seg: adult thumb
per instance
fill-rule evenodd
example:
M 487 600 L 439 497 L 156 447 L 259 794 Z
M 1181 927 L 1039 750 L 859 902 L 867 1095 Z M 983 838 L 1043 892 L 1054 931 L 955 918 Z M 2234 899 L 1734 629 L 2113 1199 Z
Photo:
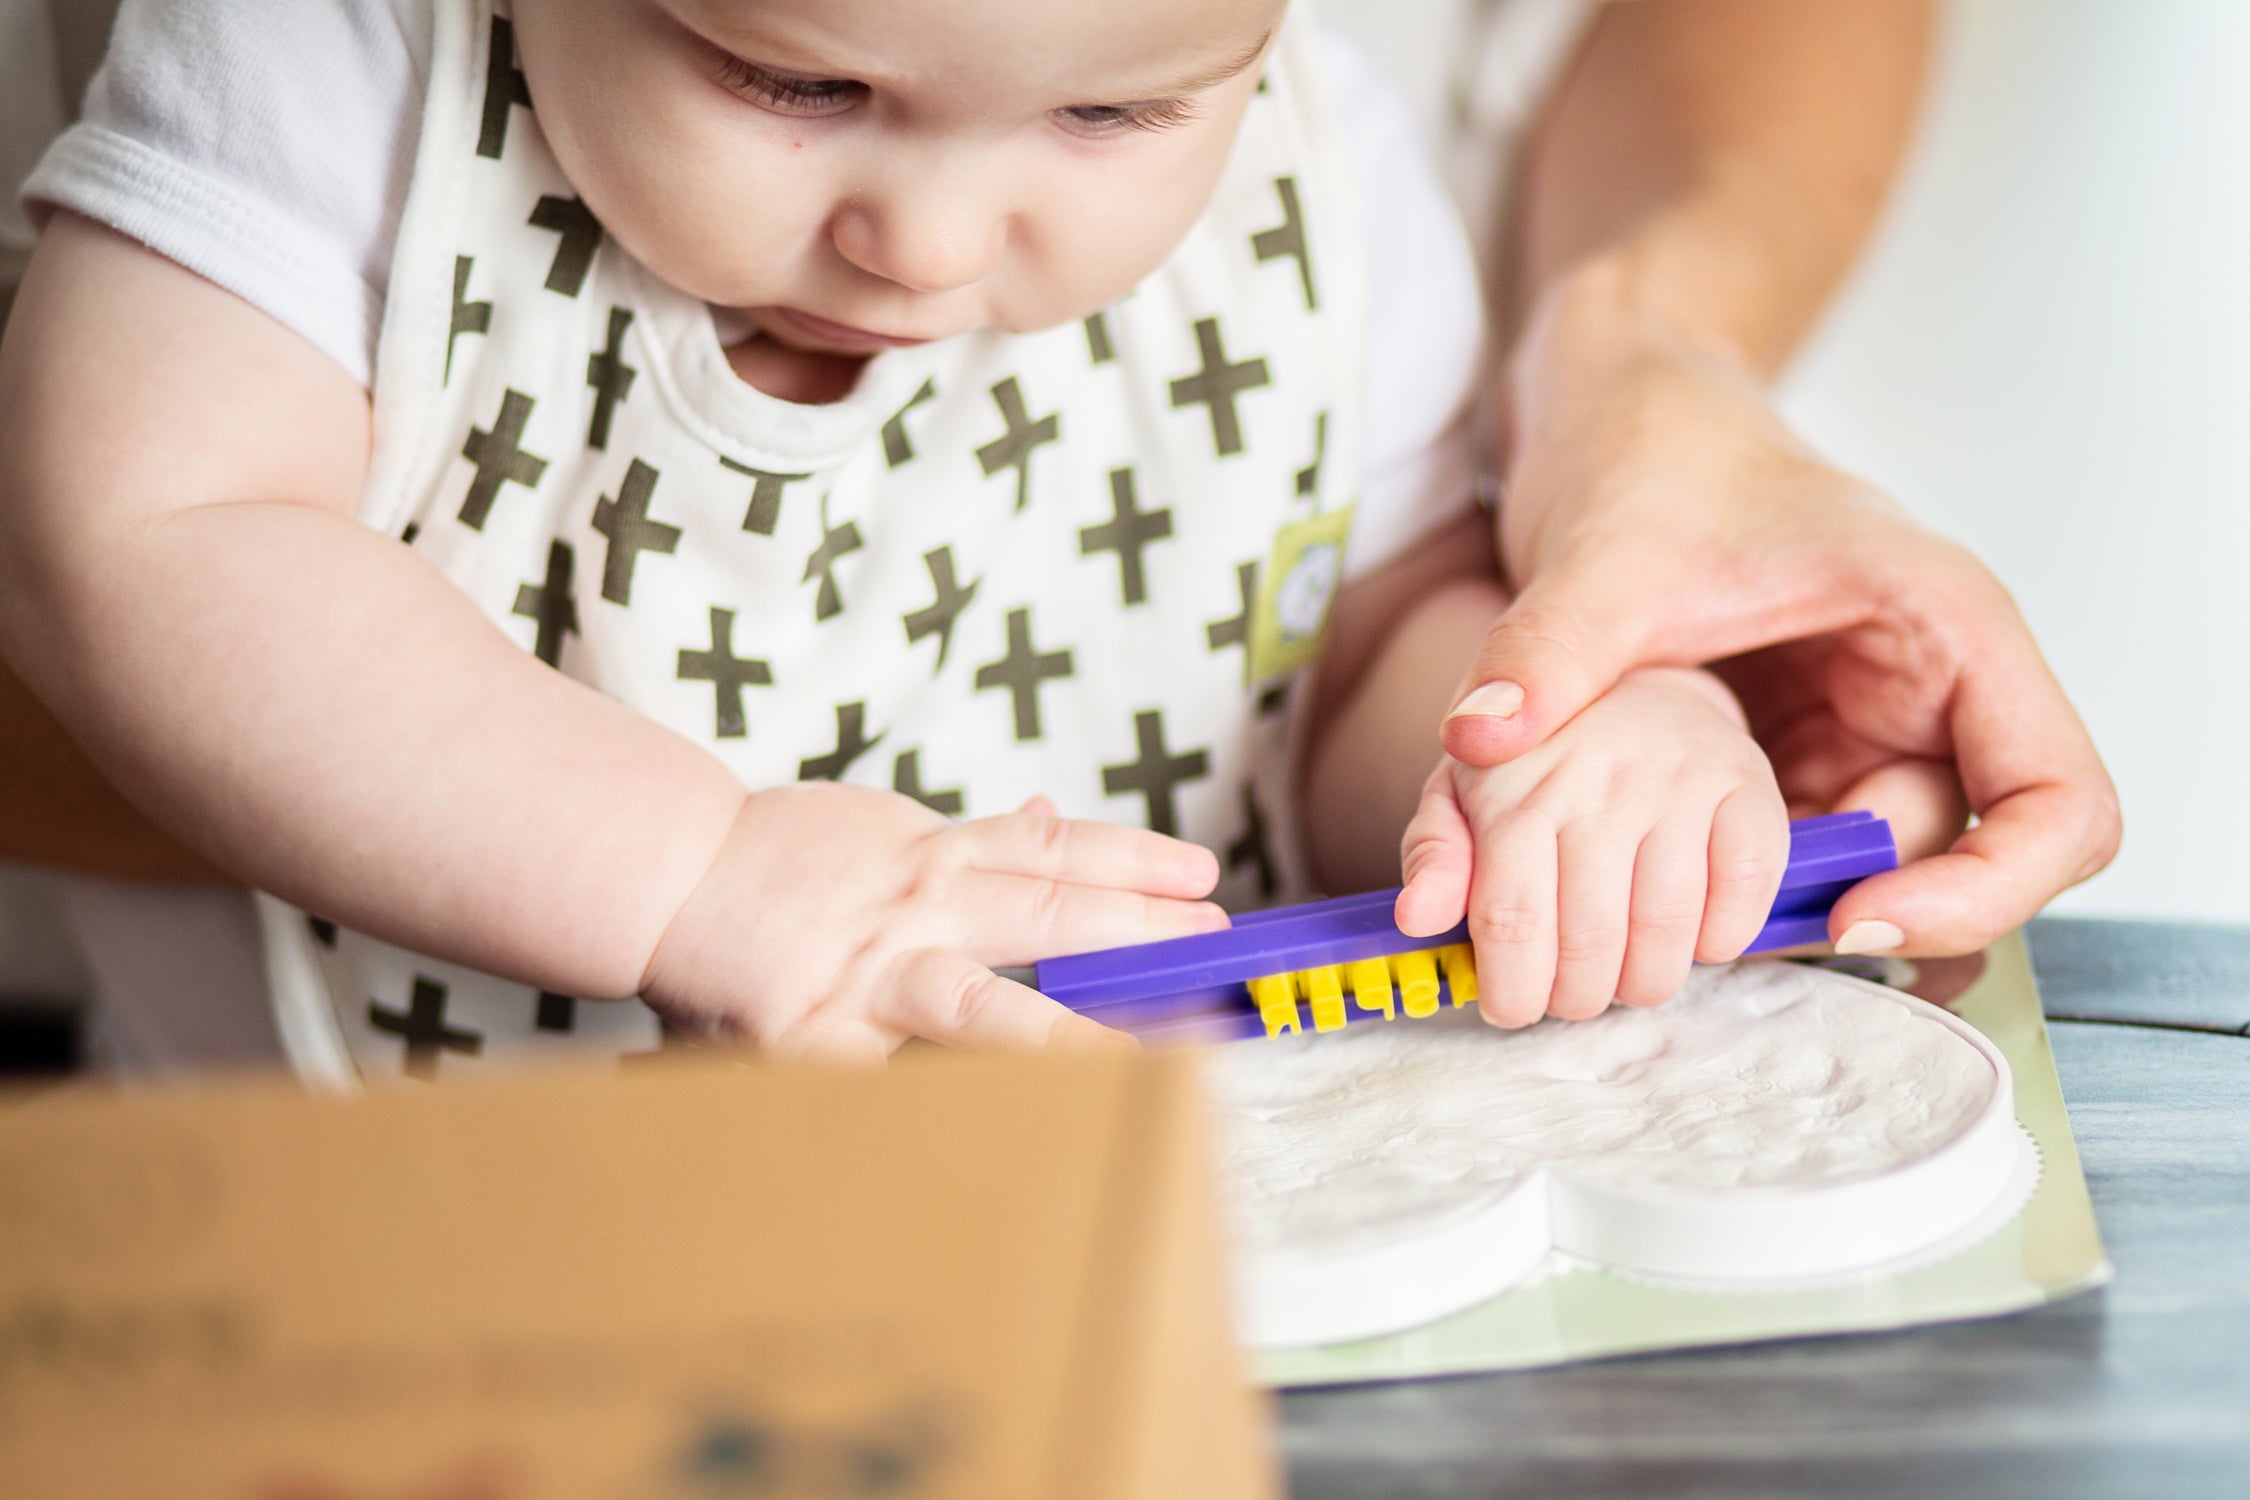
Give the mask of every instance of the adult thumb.
M 1558 573 L 1535 580 L 1490 628 L 1440 733 L 1445 752 L 1468 766 L 1498 765 L 1538 745 L 1640 662 L 1643 635 L 1633 599 L 1617 585 L 1570 573 Z

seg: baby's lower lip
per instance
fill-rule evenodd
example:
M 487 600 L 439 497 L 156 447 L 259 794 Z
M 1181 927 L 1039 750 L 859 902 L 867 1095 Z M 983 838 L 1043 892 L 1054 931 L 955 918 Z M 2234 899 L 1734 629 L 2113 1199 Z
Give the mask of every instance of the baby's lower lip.
M 797 309 L 778 307 L 768 310 L 768 317 L 782 322 L 795 331 L 816 341 L 857 352 L 867 352 L 908 347 L 928 341 L 924 339 L 889 335 L 836 322 Z

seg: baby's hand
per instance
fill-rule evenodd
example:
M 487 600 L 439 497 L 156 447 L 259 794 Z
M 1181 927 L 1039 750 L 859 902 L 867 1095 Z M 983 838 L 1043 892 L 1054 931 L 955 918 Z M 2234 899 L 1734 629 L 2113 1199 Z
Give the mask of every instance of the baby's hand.
M 1582 1020 L 1612 1004 L 1659 1004 L 1684 983 L 1691 960 L 1720 961 L 1738 956 L 1765 923 L 1789 852 L 1787 813 L 1770 766 L 1723 685 L 1703 672 L 1659 667 L 1632 672 L 1537 748 L 1496 768 L 1474 768 L 1447 757 L 1429 779 L 1402 848 L 1406 886 L 1395 911 L 1400 928 L 1414 936 L 1436 935 L 1467 916 L 1476 952 L 1480 1010 L 1494 1024 L 1519 1027 L 1546 1015 Z
M 670 1021 L 695 1034 L 745 1042 L 776 1055 L 878 1063 L 909 1036 L 976 1048 L 1129 1045 L 1123 1037 L 992 971 L 1050 956 L 1223 928 L 1227 917 L 1206 901 L 1220 874 L 1214 855 L 1200 847 L 1140 829 L 1058 818 L 1041 798 L 1017 813 L 955 824 L 902 795 L 842 784 L 804 783 L 751 794 L 718 857 L 667 930 L 645 974 L 642 997 Z

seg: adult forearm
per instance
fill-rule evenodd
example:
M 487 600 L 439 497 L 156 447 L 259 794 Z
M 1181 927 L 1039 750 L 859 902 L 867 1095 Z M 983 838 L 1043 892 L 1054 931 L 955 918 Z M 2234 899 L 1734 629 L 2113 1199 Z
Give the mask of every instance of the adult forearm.
M 1770 378 L 1817 319 L 1871 231 L 1911 132 L 1930 44 L 1931 0 L 1641 0 L 1607 7 L 1540 120 L 1523 163 L 1503 282 L 1511 336 L 1521 331 L 1538 305 L 1572 282 L 1589 283 L 1666 331 Z

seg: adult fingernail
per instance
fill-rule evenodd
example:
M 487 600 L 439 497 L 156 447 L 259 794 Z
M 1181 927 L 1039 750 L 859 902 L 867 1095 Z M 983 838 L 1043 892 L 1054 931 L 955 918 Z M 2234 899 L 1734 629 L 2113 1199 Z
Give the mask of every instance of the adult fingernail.
M 1862 919 L 1851 924 L 1834 942 L 1833 951 L 1839 955 L 1853 955 L 1886 953 L 1901 947 L 1906 939 L 1903 930 L 1891 922 L 1873 919 Z
M 1514 717 L 1520 710 L 1525 700 L 1525 691 L 1520 685 L 1509 681 L 1496 681 L 1481 685 L 1463 698 L 1447 717 L 1484 716 L 1505 719 Z

